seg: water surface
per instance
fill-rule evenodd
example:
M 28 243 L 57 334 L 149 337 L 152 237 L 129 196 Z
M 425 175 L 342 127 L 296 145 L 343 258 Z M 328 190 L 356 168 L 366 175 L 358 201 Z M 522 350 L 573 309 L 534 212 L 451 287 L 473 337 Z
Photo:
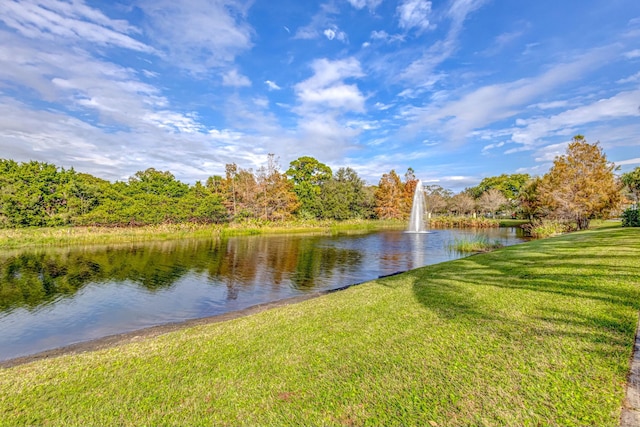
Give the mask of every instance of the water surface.
M 457 258 L 464 255 L 447 249 L 456 238 L 480 234 L 508 245 L 522 241 L 513 228 L 490 230 L 432 230 L 430 234 L 387 231 L 353 235 L 324 236 L 294 235 L 247 236 L 213 240 L 189 240 L 140 244 L 80 247 L 0 253 L 0 361 L 67 345 L 152 326 L 210 316 L 243 309 L 258 304 L 362 282 L 393 273 Z

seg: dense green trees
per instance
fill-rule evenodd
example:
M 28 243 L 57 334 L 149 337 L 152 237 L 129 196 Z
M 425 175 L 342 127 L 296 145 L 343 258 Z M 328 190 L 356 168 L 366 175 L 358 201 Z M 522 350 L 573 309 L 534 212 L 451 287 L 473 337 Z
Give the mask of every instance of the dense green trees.
M 622 215 L 622 222 L 624 226 L 640 227 L 640 167 L 636 167 L 633 171 L 626 173 L 621 176 L 621 180 L 627 201 L 632 203 L 634 205 L 627 207 Z
M 71 218 L 89 209 L 96 196 L 92 190 L 74 170 L 66 170 L 51 164 L 32 161 L 20 164 L 11 160 L 0 160 L 0 224 L 4 227 L 49 226 L 68 224 Z
M 35 161 L 22 163 L 0 159 L 0 228 L 75 225 L 127 226 L 190 222 L 199 223 L 219 223 L 245 221 L 285 221 L 293 218 L 342 220 L 379 218 L 404 220 L 409 217 L 414 192 L 418 182 L 414 170 L 409 168 L 402 179 L 394 170 L 383 174 L 377 186 L 367 186 L 353 168 L 340 168 L 333 174 L 330 167 L 311 157 L 301 157 L 291 162 L 287 171 L 283 174 L 274 155 L 269 154 L 265 165 L 254 171 L 231 164 L 225 165 L 225 176 L 212 175 L 206 181 L 189 185 L 179 181 L 171 172 L 150 168 L 137 172 L 126 181 L 111 182 L 86 174 Z M 640 168 L 622 175 L 618 181 L 613 174 L 613 168 L 597 144 L 589 144 L 579 134 L 570 145 L 565 156 L 559 156 L 547 175 L 532 178 L 526 174 L 503 175 L 485 178 L 477 185 L 456 194 L 438 185 L 424 186 L 427 210 L 430 214 L 459 215 L 493 214 L 515 215 L 532 220 L 546 218 L 574 222 L 578 228 L 585 228 L 591 218 L 606 216 L 617 209 L 622 198 L 620 188 L 624 186 L 626 200 L 637 205 L 640 192 Z
M 372 193 L 367 191 L 364 180 L 362 180 L 352 168 L 340 168 L 330 180 L 326 181 L 323 185 L 319 196 L 321 217 L 326 219 L 343 220 L 358 218 L 370 218 L 374 217 L 373 206 Z
M 332 178 L 332 172 L 330 167 L 320 162 L 316 158 L 305 156 L 292 161 L 289 169 L 285 172 L 293 181 L 295 193 L 300 203 L 298 213 L 302 218 L 318 218 L 322 217 L 320 198 L 323 185 Z
M 631 202 L 637 206 L 640 202 L 640 167 L 637 167 L 632 171 L 622 174 L 621 178 L 621 182 L 626 195 Z
M 374 217 L 372 192 L 352 168 L 341 168 L 333 176 L 329 167 L 310 157 L 304 157 L 292 162 L 288 173 L 292 178 L 281 172 L 275 156 L 269 153 L 266 164 L 255 172 L 228 163 L 225 168 L 225 177 L 211 176 L 204 183 L 198 182 L 191 186 L 181 182 L 169 171 L 161 171 L 151 168 L 137 172 L 125 182 L 111 182 L 46 163 L 38 162 L 17 163 L 11 160 L 0 160 L 0 227 L 6 228 L 39 226 L 79 225 L 134 226 L 167 223 L 218 223 L 247 220 L 282 221 L 290 219 L 296 214 L 304 218 L 335 219 L 369 218 Z
M 468 189 L 469 194 L 476 199 L 480 198 L 482 194 L 492 189 L 496 189 L 508 200 L 517 200 L 521 190 L 531 177 L 527 174 L 504 174 L 497 176 L 484 178 L 477 186 Z

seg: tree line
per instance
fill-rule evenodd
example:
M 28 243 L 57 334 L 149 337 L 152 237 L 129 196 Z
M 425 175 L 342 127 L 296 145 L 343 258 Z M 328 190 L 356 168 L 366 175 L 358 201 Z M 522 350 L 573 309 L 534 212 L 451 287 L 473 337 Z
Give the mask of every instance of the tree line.
M 134 226 L 167 223 L 225 223 L 248 221 L 286 221 L 294 219 L 326 219 L 340 221 L 354 219 L 409 219 L 414 191 L 418 183 L 414 170 L 409 168 L 402 178 L 393 170 L 382 175 L 378 185 L 367 185 L 352 168 L 346 167 L 334 170 L 312 157 L 305 156 L 292 161 L 286 171 L 281 171 L 275 155 L 269 154 L 265 165 L 256 170 L 239 168 L 237 164 L 226 164 L 224 176 L 215 175 L 191 185 L 181 182 L 170 172 L 150 168 L 136 173 L 126 181 L 111 182 L 88 174 L 38 161 L 22 162 L 0 159 L 0 227 L 7 228 L 73 225 Z M 548 174 L 534 178 L 526 174 L 507 174 L 483 179 L 479 184 L 456 194 L 438 185 L 424 186 L 427 208 L 430 213 L 440 215 L 479 215 L 492 216 L 499 212 L 531 220 L 549 218 L 575 222 L 577 228 L 586 228 L 592 218 L 606 217 L 616 212 L 625 204 L 637 207 L 640 188 L 640 167 L 619 177 L 614 174 L 615 169 L 597 143 L 589 145 L 582 135 L 577 135 L 569 146 L 565 155 L 557 157 Z

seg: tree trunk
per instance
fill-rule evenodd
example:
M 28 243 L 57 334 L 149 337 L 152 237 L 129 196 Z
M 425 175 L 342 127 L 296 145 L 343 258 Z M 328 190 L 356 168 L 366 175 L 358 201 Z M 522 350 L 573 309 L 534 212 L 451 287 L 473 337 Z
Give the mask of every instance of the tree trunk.
M 589 224 L 590 222 L 589 218 L 582 216 L 578 216 L 577 219 L 577 224 L 578 230 L 584 230 L 589 228 Z

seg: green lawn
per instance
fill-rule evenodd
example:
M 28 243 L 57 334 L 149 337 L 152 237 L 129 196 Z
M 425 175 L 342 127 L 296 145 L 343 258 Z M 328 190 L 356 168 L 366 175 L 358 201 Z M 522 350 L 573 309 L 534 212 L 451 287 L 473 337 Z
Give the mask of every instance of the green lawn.
M 294 305 L 281 307 L 231 321 L 195 327 L 106 350 L 63 357 L 0 370 L 0 425 L 405 425 L 501 425 L 505 426 L 572 425 L 614 426 L 618 424 L 640 305 L 640 230 L 614 227 L 576 233 L 514 246 L 381 279 Z

